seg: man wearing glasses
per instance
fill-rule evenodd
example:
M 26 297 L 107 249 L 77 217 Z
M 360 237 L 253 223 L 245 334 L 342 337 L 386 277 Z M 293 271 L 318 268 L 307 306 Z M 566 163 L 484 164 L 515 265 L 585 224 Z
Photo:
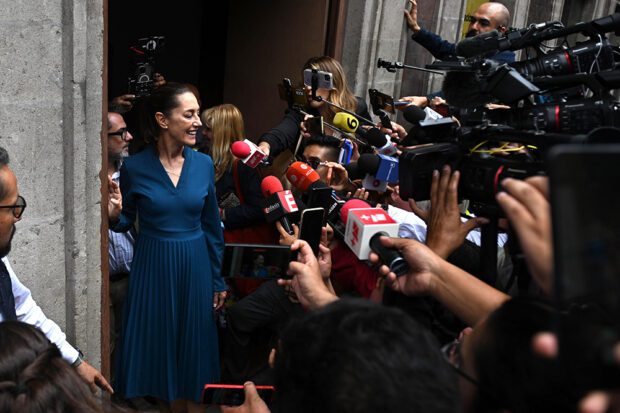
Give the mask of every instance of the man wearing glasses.
M 510 18 L 510 14 L 507 8 L 503 4 L 496 2 L 488 2 L 480 5 L 476 11 L 471 15 L 465 16 L 465 20 L 469 24 L 466 37 L 471 37 L 496 30 L 501 33 L 506 32 L 509 26 Z M 443 40 L 440 36 L 420 27 L 417 20 L 417 0 L 409 0 L 410 6 L 410 10 L 404 10 L 405 19 L 409 29 L 413 32 L 412 39 L 424 47 L 436 58 L 440 60 L 447 60 L 456 56 L 456 44 Z M 495 54 L 491 53 L 488 57 L 500 63 L 511 63 L 515 61 L 515 54 L 511 51 L 505 51 Z
M 48 319 L 32 297 L 30 290 L 21 283 L 10 266 L 7 256 L 11 248 L 11 242 L 16 229 L 15 225 L 21 218 L 26 206 L 26 201 L 18 192 L 16 177 L 8 165 L 9 161 L 9 156 L 6 150 L 0 146 L 0 294 L 0 321 L 18 321 L 30 324 L 40 329 L 52 343 L 58 347 L 64 359 L 73 366 L 85 382 L 95 391 L 98 385 L 112 394 L 112 389 L 100 372 L 82 359 L 81 353 L 67 342 L 65 335 L 57 324 Z
M 110 346 L 112 365 L 112 377 L 113 377 L 115 362 L 114 351 L 122 330 L 122 321 L 123 307 L 128 288 L 128 279 L 134 250 L 135 234 L 133 230 L 122 233 L 118 233 L 108 230 L 109 240 L 108 244 L 109 260 L 109 270 L 110 282 L 109 286 L 110 304 Z M 114 182 L 119 183 L 120 169 L 123 159 L 129 155 L 129 143 L 133 139 L 121 114 L 114 112 L 108 112 L 108 175 Z

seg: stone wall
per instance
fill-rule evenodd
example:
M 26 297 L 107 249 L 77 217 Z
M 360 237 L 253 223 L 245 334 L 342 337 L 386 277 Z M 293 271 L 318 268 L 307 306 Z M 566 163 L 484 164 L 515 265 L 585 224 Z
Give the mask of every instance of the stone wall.
M 12 167 L 17 176 L 20 193 L 26 198 L 28 206 L 17 230 L 9 257 L 18 276 L 29 287 L 44 312 L 64 329 L 70 341 L 80 347 L 93 363 L 98 364 L 100 356 L 100 282 L 101 278 L 100 231 L 100 189 L 102 108 L 103 26 L 103 0 L 65 0 L 17 1 L 0 0 L 0 87 L 0 144 L 9 151 Z

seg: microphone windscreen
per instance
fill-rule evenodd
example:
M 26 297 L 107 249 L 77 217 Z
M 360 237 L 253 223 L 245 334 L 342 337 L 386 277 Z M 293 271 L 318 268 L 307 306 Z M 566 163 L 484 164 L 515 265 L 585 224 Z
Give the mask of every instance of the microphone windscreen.
M 358 160 L 358 169 L 362 174 L 366 174 L 375 175 L 379 167 L 381 160 L 377 155 L 371 154 L 361 154 Z
M 424 110 L 418 106 L 412 105 L 408 105 L 403 111 L 403 117 L 410 123 L 417 125 L 418 123 L 426 118 L 426 114 Z
M 359 121 L 356 117 L 344 112 L 339 112 L 334 115 L 333 122 L 334 126 L 349 133 L 355 133 L 359 125 Z
M 357 162 L 351 162 L 348 164 L 344 165 L 345 170 L 347 171 L 348 177 L 351 180 L 361 179 L 364 177 L 359 170 L 359 168 Z
M 320 179 L 320 177 L 316 171 L 307 164 L 299 161 L 292 164 L 288 169 L 286 173 L 286 177 L 291 184 L 302 192 L 306 192 L 309 186 Z
M 242 159 L 243 159 L 250 155 L 251 151 L 250 147 L 246 142 L 242 141 L 235 141 L 231 146 L 231 151 L 235 157 Z
M 383 133 L 377 128 L 373 127 L 368 130 L 364 136 L 367 142 L 374 147 L 381 148 L 387 144 L 387 139 L 384 133 Z
M 457 43 L 456 48 L 456 55 L 467 58 L 483 55 L 487 54 L 498 49 L 499 44 L 497 40 L 499 36 L 499 32 L 496 30 L 480 34 L 476 36 L 468 37 Z
M 340 210 L 340 217 L 342 222 L 346 225 L 348 218 L 348 214 L 350 209 L 357 208 L 371 208 L 370 204 L 360 199 L 351 199 L 344 203 L 344 204 Z
M 261 190 L 264 196 L 268 197 L 276 193 L 284 190 L 282 184 L 279 179 L 272 175 L 269 175 L 264 178 L 261 183 Z

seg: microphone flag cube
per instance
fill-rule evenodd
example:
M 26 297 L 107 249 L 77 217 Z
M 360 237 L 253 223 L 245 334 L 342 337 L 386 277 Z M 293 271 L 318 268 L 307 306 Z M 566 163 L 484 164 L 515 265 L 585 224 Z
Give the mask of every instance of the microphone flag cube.
M 370 240 L 374 234 L 381 231 L 385 232 L 391 237 L 398 237 L 398 232 L 399 224 L 390 217 L 384 209 L 380 208 L 354 208 L 349 210 L 344 239 L 345 242 L 354 253 L 359 260 L 367 260 L 371 250 L 369 244 Z

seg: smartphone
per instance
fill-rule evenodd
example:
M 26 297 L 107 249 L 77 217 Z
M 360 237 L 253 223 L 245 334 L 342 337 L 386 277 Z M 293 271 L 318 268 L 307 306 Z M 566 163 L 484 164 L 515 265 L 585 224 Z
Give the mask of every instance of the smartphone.
M 283 78 L 281 83 L 278 84 L 278 91 L 280 99 L 287 102 L 289 108 L 295 106 L 304 107 L 307 103 L 306 95 L 303 87 L 293 87 L 291 81 L 287 78 Z
M 393 101 L 393 102 L 394 107 L 398 107 L 407 106 L 412 103 L 408 101 Z
M 309 133 L 314 136 L 317 135 L 324 135 L 324 126 L 323 117 L 321 116 L 317 116 L 306 119 L 305 124 L 306 122 L 306 127 Z
M 330 90 L 333 89 L 333 77 L 331 73 L 322 71 L 319 71 L 315 69 L 304 69 L 304 85 L 308 86 L 312 86 L 312 81 L 314 76 L 316 76 L 317 82 L 317 88 L 321 88 Z
M 620 215 L 617 208 L 620 203 L 620 192 L 614 189 L 620 180 L 620 169 L 613 165 L 620 165 L 620 144 L 589 144 L 587 145 L 560 145 L 552 147 L 549 157 L 550 196 L 551 202 L 555 274 L 555 292 L 559 303 L 568 303 L 576 301 L 596 302 L 615 320 L 620 320 L 620 234 Z
M 301 215 L 299 239 L 306 241 L 312 249 L 314 254 L 318 257 L 319 251 L 319 246 L 321 238 L 325 212 L 325 208 L 308 208 L 303 210 Z
M 374 115 L 378 115 L 379 109 L 390 113 L 395 113 L 394 101 L 392 97 L 379 91 L 375 89 L 369 89 L 369 96 Z
M 325 226 L 328 214 L 328 210 L 333 203 L 332 196 L 333 191 L 331 187 L 326 187 L 322 188 L 311 188 L 308 194 L 307 204 L 307 208 L 323 208 L 326 212 L 321 226 Z
M 203 390 L 202 397 L 202 403 L 204 404 L 232 406 L 239 406 L 243 404 L 245 400 L 244 385 L 216 384 L 206 384 Z M 269 405 L 273 397 L 275 390 L 274 386 L 255 386 L 260 397 Z

